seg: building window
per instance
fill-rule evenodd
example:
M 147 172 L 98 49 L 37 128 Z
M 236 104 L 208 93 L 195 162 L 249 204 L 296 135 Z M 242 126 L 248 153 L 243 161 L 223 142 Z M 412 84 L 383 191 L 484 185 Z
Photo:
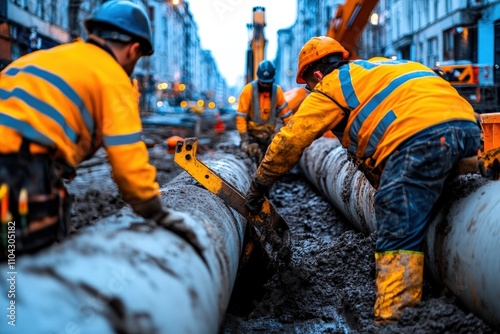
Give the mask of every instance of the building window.
M 430 12 L 429 0 L 425 0 L 423 1 L 424 9 L 424 23 L 429 23 L 431 17 Z
M 454 28 L 443 32 L 443 60 L 454 60 L 455 57 L 454 52 L 455 45 L 454 41 L 454 37 L 456 29 Z
M 445 11 L 446 13 L 444 14 L 449 14 L 447 13 L 451 12 L 452 8 L 452 0 L 446 0 L 445 5 Z
M 474 63 L 477 62 L 477 26 L 472 26 L 468 27 L 455 27 L 454 44 L 454 52 L 456 60 L 468 60 Z
M 37 0 L 36 4 L 36 8 L 35 13 L 43 19 L 45 18 L 44 1 L 45 0 Z
M 419 56 L 417 61 L 423 64 L 424 62 L 424 44 L 423 42 L 419 42 L 418 44 L 419 46 L 418 48 L 419 52 Z
M 51 0 L 50 17 L 50 23 L 52 24 L 56 24 L 57 22 L 57 0 Z
M 23 7 L 21 8 L 27 9 L 28 7 L 28 0 L 11 0 L 13 3 L 17 5 Z
M 433 37 L 429 39 L 428 39 L 427 43 L 428 53 L 427 66 L 433 68 L 438 60 L 438 41 L 437 37 Z

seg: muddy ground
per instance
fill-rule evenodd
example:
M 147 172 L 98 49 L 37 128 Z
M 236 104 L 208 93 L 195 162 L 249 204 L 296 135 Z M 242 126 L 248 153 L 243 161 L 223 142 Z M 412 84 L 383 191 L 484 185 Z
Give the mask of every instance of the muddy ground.
M 414 308 L 408 309 L 398 323 L 384 326 L 373 325 L 373 306 L 375 297 L 374 282 L 375 275 L 374 256 L 375 234 L 365 235 L 354 230 L 308 183 L 298 169 L 294 169 L 271 190 L 270 198 L 291 227 L 293 246 L 292 266 L 282 273 L 273 276 L 260 285 L 258 273 L 245 273 L 248 280 L 240 279 L 235 286 L 235 292 L 219 334 L 241 333 L 430 333 L 499 333 L 495 329 L 465 309 L 448 290 L 431 281 L 426 275 L 422 301 Z M 74 197 L 72 218 L 73 228 L 72 233 L 76 235 L 83 226 L 93 224 L 100 218 L 117 213 L 126 204 L 120 199 L 116 185 L 108 179 L 109 167 L 104 153 L 100 150 L 93 158 L 80 166 L 77 178 L 67 186 Z M 162 133 L 146 131 L 145 139 L 150 145 L 150 160 L 157 167 L 159 185 L 169 182 L 182 171 L 173 161 L 173 155 L 167 153 L 162 143 L 166 135 L 179 134 L 169 130 Z M 208 154 L 220 148 L 218 143 L 226 141 L 223 136 L 200 147 L 199 152 Z M 238 152 L 238 148 L 234 146 L 234 152 Z M 225 152 L 229 148 L 225 143 Z

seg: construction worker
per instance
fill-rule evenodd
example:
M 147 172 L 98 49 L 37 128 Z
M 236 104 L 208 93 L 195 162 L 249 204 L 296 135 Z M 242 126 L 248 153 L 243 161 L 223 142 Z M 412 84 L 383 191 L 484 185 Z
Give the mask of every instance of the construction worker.
M 247 191 L 246 202 L 249 210 L 255 214 L 261 210 L 263 196 L 277 179 L 296 165 L 305 149 L 328 130 L 333 131 L 351 156 L 358 161 L 377 189 L 374 200 L 378 236 L 376 243 L 376 301 L 374 306 L 375 320 L 379 324 L 398 320 L 406 306 L 414 306 L 421 299 L 424 261 L 422 244 L 433 207 L 442 193 L 445 182 L 453 176 L 457 166 L 472 167 L 462 172 L 477 170 L 477 154 L 480 147 L 480 134 L 471 105 L 459 95 L 453 87 L 430 69 L 416 62 L 383 58 L 347 61 L 348 53 L 336 40 L 324 36 L 311 38 L 300 50 L 296 82 L 305 85 L 311 92 L 288 123 L 275 136 Z
M 130 77 L 138 60 L 153 53 L 151 26 L 147 13 L 141 6 L 127 0 L 111 0 L 99 7 L 84 23 L 88 33 L 88 41 L 81 40 L 28 54 L 11 63 L 0 74 L 0 200 L 2 217 L 0 245 L 1 252 L 4 257 L 15 249 L 16 254 L 34 251 L 68 236 L 71 201 L 61 179 L 73 175 L 75 166 L 92 155 L 99 148 L 104 146 L 112 169 L 112 174 L 124 200 L 129 203 L 137 214 L 169 227 L 179 223 L 179 219 L 162 207 L 155 169 L 148 161 L 148 152 L 141 138 L 142 129 L 137 100 L 138 96 Z M 9 240 L 15 237 L 15 247 Z
M 279 119 L 285 124 L 292 113 L 285 98 L 282 88 L 278 85 L 274 83 L 276 70 L 274 64 L 268 60 L 264 60 L 259 65 L 257 71 L 257 79 L 245 85 L 239 97 L 239 102 L 236 117 L 236 126 L 241 138 L 240 148 L 258 163 L 260 163 L 275 132 Z

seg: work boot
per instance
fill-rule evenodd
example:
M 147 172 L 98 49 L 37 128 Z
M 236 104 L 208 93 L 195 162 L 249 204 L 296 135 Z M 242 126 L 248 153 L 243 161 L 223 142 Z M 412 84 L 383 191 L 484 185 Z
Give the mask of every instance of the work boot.
M 419 252 L 397 250 L 397 251 L 375 252 L 376 268 L 376 299 L 374 308 L 375 320 L 376 324 L 381 324 L 398 321 L 405 308 L 414 306 L 421 300 L 423 277 L 424 257 L 423 253 Z

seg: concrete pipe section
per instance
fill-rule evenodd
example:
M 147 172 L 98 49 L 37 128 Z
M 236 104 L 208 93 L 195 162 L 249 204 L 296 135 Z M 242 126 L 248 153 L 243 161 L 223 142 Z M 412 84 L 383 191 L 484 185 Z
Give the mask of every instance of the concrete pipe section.
M 34 255 L 20 256 L 10 263 L 1 263 L 0 307 L 3 311 L 0 324 L 0 333 L 217 333 L 227 308 L 237 272 L 243 241 L 246 220 L 227 206 L 218 198 L 199 186 L 187 173 L 183 173 L 162 188 L 162 200 L 166 206 L 174 208 L 184 219 L 185 226 L 194 233 L 204 249 L 200 252 L 178 235 L 151 222 L 146 222 L 126 208 L 117 215 L 99 221 L 93 226 L 82 229 L 78 234 L 62 243 L 51 247 Z M 248 189 L 251 172 L 249 166 L 228 153 L 210 157 L 205 163 L 241 191 Z
M 500 245 L 500 182 L 488 180 L 477 175 L 460 176 L 450 184 L 439 210 L 429 227 L 426 239 L 426 270 L 430 270 L 435 280 L 443 284 L 457 296 L 467 308 L 494 326 L 500 328 L 500 259 L 499 254 Z M 340 212 L 358 229 L 364 231 L 376 231 L 376 222 L 373 207 L 374 190 L 361 172 L 357 171 L 356 166 L 349 161 L 345 150 L 336 139 L 320 138 L 313 143 L 304 153 L 299 165 L 305 175 L 333 205 Z

